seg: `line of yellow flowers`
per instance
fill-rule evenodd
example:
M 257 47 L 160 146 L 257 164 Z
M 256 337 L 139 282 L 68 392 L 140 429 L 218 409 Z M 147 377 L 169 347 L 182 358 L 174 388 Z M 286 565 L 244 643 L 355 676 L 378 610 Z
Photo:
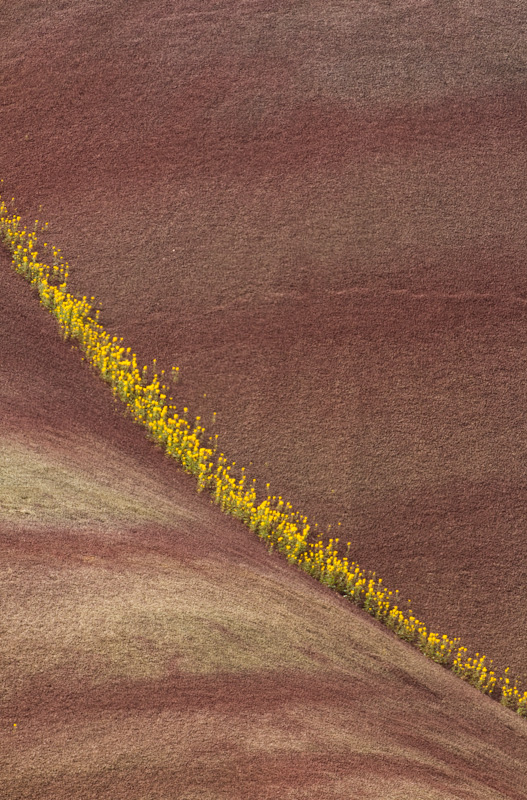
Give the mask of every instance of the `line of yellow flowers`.
M 65 340 L 74 339 L 87 358 L 124 404 L 135 420 L 145 426 L 150 438 L 163 446 L 167 454 L 177 459 L 185 471 L 196 477 L 198 493 L 206 489 L 223 511 L 239 519 L 272 547 L 284 554 L 288 560 L 355 603 L 393 630 L 396 635 L 417 647 L 428 657 L 451 670 L 484 693 L 495 695 L 501 689 L 500 703 L 527 717 L 527 691 L 521 692 L 516 681 L 509 680 L 508 667 L 502 676 L 497 676 L 483 655 L 468 656 L 467 648 L 460 646 L 460 640 L 432 632 L 408 610 L 405 614 L 398 606 L 398 592 L 389 591 L 375 572 L 364 573 L 358 564 L 339 554 L 339 538 L 311 541 L 308 520 L 280 497 L 269 495 L 258 503 L 255 480 L 249 484 L 243 467 L 234 475 L 235 462 L 228 464 L 224 453 L 217 454 L 217 436 L 204 444 L 205 430 L 198 416 L 192 426 L 187 419 L 188 408 L 181 417 L 168 397 L 168 389 L 162 382 L 164 371 L 157 375 L 155 359 L 150 380 L 147 367 L 139 368 L 136 355 L 123 345 L 123 340 L 109 335 L 99 322 L 99 312 L 86 297 L 80 299 L 67 292 L 68 267 L 57 248 L 51 246 L 52 264 L 46 264 L 38 260 L 37 237 L 38 219 L 31 232 L 20 226 L 21 219 L 14 210 L 10 213 L 0 194 L 0 237 L 12 255 L 14 268 L 36 288 L 42 305 L 56 317 Z M 177 378 L 178 368 L 172 368 L 173 377 Z

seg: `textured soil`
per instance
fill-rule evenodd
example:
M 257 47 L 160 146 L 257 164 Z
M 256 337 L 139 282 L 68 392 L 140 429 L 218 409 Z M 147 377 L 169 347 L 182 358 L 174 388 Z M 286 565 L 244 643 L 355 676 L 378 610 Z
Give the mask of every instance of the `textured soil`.
M 39 306 L 29 286 L 11 271 L 7 257 L 1 254 L 2 363 L 0 369 L 1 495 L 0 506 L 0 600 L 2 611 L 0 726 L 1 796 L 14 800 L 189 798 L 277 800 L 283 798 L 429 798 L 521 800 L 526 797 L 527 728 L 525 721 L 431 662 L 359 610 L 266 549 L 244 526 L 222 515 L 166 457 L 115 407 L 109 390 L 58 336 L 53 319 Z
M 0 176 L 26 218 L 50 220 L 48 236 L 71 264 L 70 288 L 102 301 L 102 322 L 145 360 L 182 368 L 174 400 L 201 415 L 227 454 L 319 523 L 352 544 L 352 556 L 408 597 L 418 617 L 527 679 L 525 367 L 527 361 L 526 174 L 525 9 L 521 2 L 432 3 L 248 2 L 10 2 L 0 2 Z M 389 636 L 375 623 L 273 556 L 240 525 L 225 519 L 114 405 L 110 392 L 56 335 L 55 326 L 2 254 L 0 312 L 1 535 L 7 628 L 1 713 L 10 797 L 192 798 L 527 797 L 523 768 L 527 754 L 525 723 Z

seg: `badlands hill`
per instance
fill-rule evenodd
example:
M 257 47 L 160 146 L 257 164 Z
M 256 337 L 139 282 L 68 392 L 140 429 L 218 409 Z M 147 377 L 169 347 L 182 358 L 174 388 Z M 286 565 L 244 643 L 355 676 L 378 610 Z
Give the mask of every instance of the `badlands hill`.
M 1 796 L 13 800 L 143 800 L 147 798 L 233 800 L 384 798 L 523 800 L 526 796 L 527 725 L 526 721 L 432 662 L 359 609 L 272 553 L 241 523 L 222 515 L 206 496 L 196 494 L 193 480 L 169 461 L 115 405 L 110 391 L 60 338 L 55 323 L 2 253 L 0 412 L 2 664 L 0 751 Z
M 339 523 L 355 559 L 412 599 L 417 616 L 526 678 L 525 371 L 527 356 L 525 241 L 525 81 L 521 54 L 526 17 L 521 3 L 347 3 L 201 2 L 18 2 L 2 2 L 0 175 L 25 217 L 50 220 L 49 237 L 71 264 L 70 288 L 102 302 L 102 323 L 143 358 L 183 374 L 173 397 L 212 424 L 226 452 L 324 528 Z M 110 392 L 69 347 L 1 251 L 0 372 L 2 592 L 2 768 L 9 798 L 349 798 L 526 798 L 527 729 L 524 721 L 430 662 L 365 615 L 267 550 L 243 525 L 223 517 L 115 406 Z

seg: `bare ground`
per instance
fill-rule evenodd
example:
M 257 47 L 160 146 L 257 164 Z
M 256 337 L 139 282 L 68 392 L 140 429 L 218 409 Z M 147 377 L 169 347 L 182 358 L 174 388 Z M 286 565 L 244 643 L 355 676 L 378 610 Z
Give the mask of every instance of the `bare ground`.
M 438 7 L 425 3 L 350 5 L 337 3 L 200 3 L 100 3 L 2 3 L 0 172 L 23 213 L 51 220 L 49 238 L 72 263 L 71 288 L 103 301 L 103 322 L 146 360 L 182 367 L 174 398 L 212 421 L 227 454 L 326 527 L 339 521 L 356 559 L 408 595 L 419 618 L 523 675 L 526 662 L 524 371 L 526 348 L 524 80 L 521 59 L 525 11 L 520 3 Z M 263 549 L 243 527 L 223 518 L 114 406 L 108 391 L 57 337 L 53 325 L 2 255 L 1 361 L 2 495 L 0 501 L 6 637 L 3 706 L 10 797 L 329 797 L 524 797 L 525 723 L 465 686 Z

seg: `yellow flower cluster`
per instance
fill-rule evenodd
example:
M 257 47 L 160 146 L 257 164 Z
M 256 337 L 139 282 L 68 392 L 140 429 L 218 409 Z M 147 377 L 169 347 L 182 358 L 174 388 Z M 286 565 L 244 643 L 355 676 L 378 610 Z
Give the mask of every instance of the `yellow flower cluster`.
M 36 247 L 38 219 L 31 233 L 20 227 L 21 218 L 8 210 L 0 195 L 0 236 L 12 255 L 15 270 L 29 280 L 38 292 L 41 304 L 55 316 L 65 338 L 76 340 L 88 360 L 111 387 L 115 397 L 120 399 L 136 421 L 144 426 L 153 441 L 163 446 L 167 454 L 177 459 L 186 471 L 196 477 L 198 491 L 207 490 L 223 511 L 239 519 L 272 547 L 284 554 L 288 560 L 351 600 L 392 629 L 398 636 L 419 648 L 426 656 L 447 667 L 482 691 L 491 694 L 496 687 L 501 688 L 501 702 L 523 716 L 527 716 L 527 690 L 522 694 L 515 682 L 511 685 L 508 675 L 498 678 L 485 665 L 485 656 L 467 657 L 467 648 L 459 646 L 459 640 L 432 632 L 409 611 L 405 613 L 398 606 L 398 592 L 389 591 L 375 572 L 365 574 L 357 563 L 340 554 L 339 539 L 309 541 L 310 527 L 308 520 L 280 497 L 268 495 L 259 502 L 254 479 L 248 486 L 244 467 L 236 472 L 236 463 L 229 464 L 223 453 L 217 454 L 217 436 L 204 443 L 205 430 L 198 415 L 192 426 L 187 419 L 188 409 L 184 408 L 182 417 L 167 399 L 169 391 L 163 381 L 164 371 L 157 375 L 155 359 L 152 378 L 148 379 L 148 367 L 139 368 L 136 355 L 123 345 L 123 340 L 109 335 L 99 322 L 99 314 L 85 296 L 80 300 L 67 292 L 68 264 L 63 262 L 60 250 L 52 248 L 52 266 L 39 261 Z M 178 368 L 172 368 L 172 379 L 177 380 Z
M 499 683 L 501 690 L 501 697 L 500 702 L 504 705 L 511 708 L 516 709 L 518 714 L 522 716 L 527 716 L 527 691 L 521 693 L 515 682 L 512 685 L 508 676 L 509 668 L 506 668 L 504 676 L 499 678 Z
M 467 648 L 460 647 L 452 667 L 453 671 L 458 674 L 473 685 L 485 692 L 492 692 L 498 680 L 492 670 L 486 666 L 486 656 L 481 656 L 477 652 L 474 658 L 467 657 Z M 489 666 L 493 665 L 491 661 Z

